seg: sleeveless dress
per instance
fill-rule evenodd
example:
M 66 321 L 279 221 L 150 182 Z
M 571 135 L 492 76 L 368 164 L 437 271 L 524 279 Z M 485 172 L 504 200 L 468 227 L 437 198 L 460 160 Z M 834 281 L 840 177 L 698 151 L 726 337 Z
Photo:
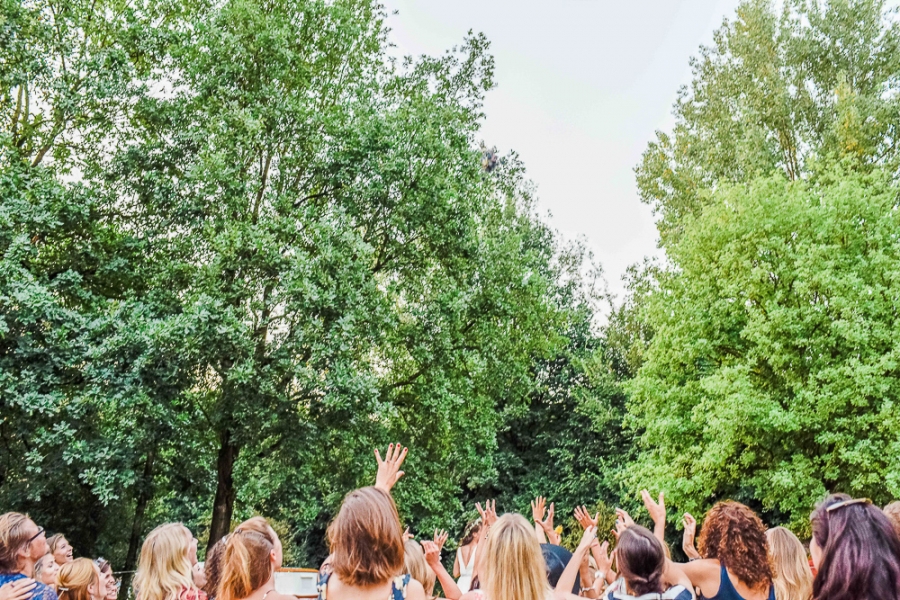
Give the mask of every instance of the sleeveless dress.
M 410 575 L 406 574 L 395 578 L 392 583 L 392 588 L 390 597 L 384 600 L 405 600 L 407 593 L 407 589 L 410 579 Z M 317 586 L 318 596 L 318 600 L 327 600 L 327 586 L 331 573 L 326 573 L 321 575 Z
M 717 594 L 713 597 L 707 598 L 701 594 L 702 600 L 745 600 L 736 590 L 730 580 L 726 567 L 722 566 L 720 576 L 720 586 Z M 770 586 L 768 600 L 775 600 L 774 586 Z
M 457 550 L 457 559 L 460 569 L 460 576 L 456 583 L 463 595 L 471 589 L 473 573 L 474 573 L 475 555 L 477 549 L 477 545 L 472 548 L 470 555 L 468 564 L 464 563 L 461 548 Z

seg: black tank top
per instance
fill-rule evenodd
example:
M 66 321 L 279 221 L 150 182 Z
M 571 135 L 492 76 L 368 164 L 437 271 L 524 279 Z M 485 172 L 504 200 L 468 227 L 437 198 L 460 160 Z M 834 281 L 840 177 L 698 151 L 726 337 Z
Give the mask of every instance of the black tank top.
M 732 584 L 727 572 L 726 568 L 722 565 L 720 575 L 720 586 L 716 595 L 710 598 L 707 598 L 701 594 L 701 598 L 705 600 L 745 600 L 737 591 Z M 770 586 L 768 600 L 775 600 L 774 586 Z

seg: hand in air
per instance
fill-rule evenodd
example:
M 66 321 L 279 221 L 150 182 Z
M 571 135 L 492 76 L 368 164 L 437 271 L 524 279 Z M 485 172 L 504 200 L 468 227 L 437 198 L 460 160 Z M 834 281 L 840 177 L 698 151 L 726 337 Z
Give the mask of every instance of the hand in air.
M 403 539 L 404 543 L 414 537 L 411 533 L 409 527 L 407 527 L 404 532 L 403 535 Z
M 599 522 L 599 511 L 592 519 L 586 507 L 583 505 L 574 509 L 574 516 L 584 530 L 592 526 L 596 528 Z
M 540 520 L 538 521 L 541 526 L 548 535 L 551 531 L 555 531 L 554 526 L 555 504 L 551 503 L 548 510 L 546 519 Z
M 658 502 L 655 502 L 647 489 L 641 491 L 641 495 L 645 506 L 655 524 L 667 521 L 666 520 L 666 510 L 664 500 L 664 493 L 660 492 Z
M 440 564 L 441 550 L 438 544 L 432 541 L 424 540 L 422 542 L 426 563 L 434 570 L 436 566 Z
M 497 521 L 496 502 L 495 500 L 487 500 L 483 509 L 480 503 L 476 503 L 476 508 L 481 516 L 482 522 L 484 525 L 489 527 Z
M 544 497 L 538 496 L 535 500 L 531 502 L 531 506 L 533 519 L 535 523 L 541 523 L 543 520 L 545 512 L 545 504 L 546 502 Z
M 399 444 L 390 444 L 383 461 L 377 447 L 374 452 L 378 465 L 375 487 L 381 488 L 389 493 L 393 487 L 397 482 L 405 473 L 399 470 L 408 454 L 408 448 L 403 447 Z
M 576 552 L 576 554 L 580 552 L 586 553 L 597 540 L 597 531 L 596 527 L 590 526 L 584 530 L 582 538 Z
M 617 519 L 615 528 L 612 532 L 618 540 L 620 533 L 628 527 L 634 525 L 634 521 L 627 512 L 617 507 L 616 512 Z
M 448 538 L 448 533 L 444 530 L 435 530 L 434 534 L 433 543 L 437 545 L 439 550 L 442 550 Z

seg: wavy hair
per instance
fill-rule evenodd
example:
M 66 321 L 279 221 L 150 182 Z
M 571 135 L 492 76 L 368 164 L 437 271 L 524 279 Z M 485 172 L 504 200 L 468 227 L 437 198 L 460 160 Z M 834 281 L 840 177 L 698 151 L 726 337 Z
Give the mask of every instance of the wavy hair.
M 482 526 L 481 519 L 479 518 L 467 524 L 463 534 L 463 537 L 459 545 L 461 547 L 472 544 L 480 531 Z
M 766 532 L 774 573 L 773 583 L 776 600 L 810 600 L 812 593 L 812 587 L 813 577 L 807 557 L 805 549 L 799 539 L 789 530 L 783 527 L 775 527 Z
M 79 558 L 62 566 L 59 573 L 58 580 L 59 600 L 93 600 L 89 589 L 91 585 L 96 585 L 99 592 L 100 578 L 99 568 L 88 558 Z
M 140 600 L 177 600 L 183 589 L 194 589 L 192 574 L 192 567 L 188 554 L 188 544 L 186 540 L 187 529 L 180 523 L 170 523 L 159 526 L 149 533 L 142 546 L 138 566 L 133 585 L 136 597 Z
M 716 504 L 709 510 L 704 519 L 699 540 L 699 552 L 703 557 L 716 560 L 750 589 L 758 591 L 772 586 L 773 570 L 769 554 L 765 527 L 760 519 L 749 507 L 735 501 L 724 501 Z
M 839 506 L 829 510 L 832 506 L 852 499 L 844 494 L 832 494 L 816 507 L 811 516 L 813 539 L 822 552 L 817 575 L 813 583 L 813 600 L 896 600 L 900 595 L 900 540 L 888 519 L 881 510 L 866 501 Z
M 623 531 L 616 546 L 616 556 L 620 572 L 629 587 L 637 597 L 647 594 L 658 594 L 664 591 L 663 579 L 666 563 L 666 553 L 662 543 L 647 528 L 634 524 Z
M 522 516 L 517 514 L 504 514 L 491 529 L 479 566 L 481 570 L 479 577 L 482 591 L 488 599 L 497 600 L 512 598 L 519 600 L 546 600 L 553 592 L 548 581 L 545 561 L 539 544 L 534 534 L 534 530 Z

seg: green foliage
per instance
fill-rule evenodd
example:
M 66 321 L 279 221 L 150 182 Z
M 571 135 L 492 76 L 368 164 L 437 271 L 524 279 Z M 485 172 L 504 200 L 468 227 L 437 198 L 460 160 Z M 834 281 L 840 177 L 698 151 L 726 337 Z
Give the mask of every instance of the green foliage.
M 726 497 L 740 498 L 786 516 L 797 526 L 805 526 L 811 506 L 827 492 L 845 492 L 883 503 L 900 495 L 900 464 L 896 461 L 900 431 L 895 402 L 900 390 L 896 341 L 900 326 L 900 256 L 897 188 L 882 171 L 863 176 L 835 168 L 819 175 L 815 183 L 772 177 L 741 185 L 723 186 L 697 218 L 687 220 L 681 238 L 667 248 L 673 266 L 658 273 L 657 287 L 647 299 L 643 314 L 655 333 L 637 377 L 629 384 L 631 423 L 642 430 L 640 460 L 630 468 L 630 481 L 666 490 L 674 505 L 693 512 Z
M 725 182 L 745 182 L 778 170 L 791 180 L 809 175 L 814 159 L 851 158 L 861 167 L 884 163 L 897 170 L 900 158 L 897 133 L 900 122 L 900 99 L 897 74 L 900 70 L 900 22 L 884 0 L 786 0 L 780 14 L 771 0 L 747 0 L 738 7 L 736 18 L 727 22 L 716 32 L 714 46 L 702 48 L 699 57 L 692 60 L 693 82 L 681 90 L 674 111 L 677 123 L 671 133 L 658 132 L 636 170 L 641 199 L 652 205 L 660 218 L 658 225 L 664 242 L 680 233 L 685 215 L 698 215 L 703 206 L 716 199 L 709 192 Z
M 163 520 L 181 520 L 215 540 L 235 521 L 260 512 L 277 520 L 294 560 L 309 565 L 324 554 L 323 528 L 346 491 L 373 480 L 372 447 L 398 439 L 414 448 L 396 495 L 405 519 L 424 528 L 457 522 L 476 489 L 495 479 L 497 464 L 511 459 L 496 429 L 516 427 L 525 407 L 565 402 L 553 410 L 574 411 L 584 440 L 601 427 L 617 431 L 624 400 L 609 374 L 581 290 L 582 254 L 559 247 L 554 234 L 537 218 L 523 168 L 512 158 L 485 175 L 476 141 L 484 95 L 493 85 L 493 65 L 485 38 L 475 34 L 445 56 L 397 62 L 388 58 L 382 8 L 374 1 L 232 1 L 221 3 L 3 0 L 0 21 L 0 359 L 0 504 L 30 512 L 50 530 L 65 530 L 81 553 L 103 552 L 130 569 L 142 534 Z M 558 493 L 606 493 L 608 469 L 580 472 L 611 452 L 604 446 L 559 445 L 549 421 L 540 448 L 573 465 Z

